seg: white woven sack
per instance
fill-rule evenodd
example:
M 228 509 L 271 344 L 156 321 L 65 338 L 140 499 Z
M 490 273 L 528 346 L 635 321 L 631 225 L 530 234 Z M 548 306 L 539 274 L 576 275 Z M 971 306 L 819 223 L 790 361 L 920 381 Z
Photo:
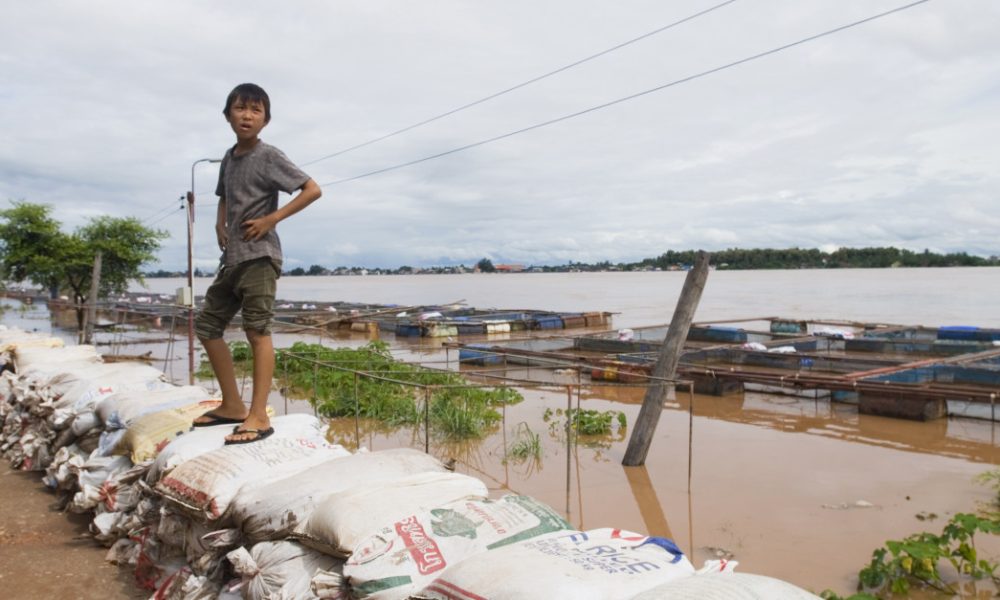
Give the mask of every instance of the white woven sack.
M 181 386 L 174 385 L 168 388 L 147 392 L 148 391 L 128 390 L 114 393 L 101 400 L 97 405 L 95 410 L 102 423 L 111 427 L 119 427 L 142 414 L 146 414 L 163 405 L 172 403 L 187 404 L 203 400 L 212 399 L 213 395 L 202 387 L 197 385 Z M 174 406 L 165 406 L 162 408 L 171 408 Z
M 101 359 L 94 346 L 90 345 L 67 346 L 51 346 L 44 344 L 15 344 L 13 351 L 13 359 L 17 372 L 24 377 L 36 373 L 46 373 L 63 372 L 85 363 L 95 364 L 100 363 Z
M 75 495 L 70 505 L 71 511 L 80 513 L 94 508 L 101 499 L 101 489 L 105 482 L 116 474 L 126 471 L 133 466 L 130 460 L 126 457 L 119 456 L 113 457 L 91 456 L 77 469 L 79 490 Z
M 386 524 L 407 516 L 466 498 L 485 499 L 489 493 L 483 482 L 473 477 L 456 473 L 421 473 L 378 485 L 353 488 L 331 494 L 323 498 L 308 519 L 295 529 L 292 536 L 313 547 L 336 556 L 348 556 L 359 542 Z
M 244 595 L 248 600 L 271 600 L 280 598 L 310 600 L 319 598 L 311 589 L 311 580 L 317 571 L 341 570 L 342 560 L 312 550 L 294 542 L 281 541 L 257 543 L 249 551 L 241 547 L 226 555 L 237 574 L 241 576 Z
M 337 456 L 350 456 L 349 452 L 339 445 L 332 445 L 317 437 L 299 438 L 286 438 L 273 436 L 253 443 L 229 445 L 188 460 L 173 470 L 156 484 L 155 490 L 196 518 L 218 520 L 227 512 L 230 502 L 244 486 L 262 485 L 273 480 L 303 471 Z
M 548 535 L 475 555 L 445 570 L 443 574 L 414 596 L 421 599 L 448 600 L 482 597 L 492 600 L 550 600 L 556 598 L 572 598 L 576 600 L 627 600 L 639 593 L 670 581 L 694 576 L 695 570 L 683 553 L 669 540 L 613 529 L 600 529 L 591 531 Z
M 131 363 L 112 363 L 110 364 L 96 364 L 88 368 L 84 374 L 75 373 L 53 378 L 49 381 L 48 386 L 54 398 L 51 404 L 53 410 L 52 423 L 58 428 L 62 428 L 76 416 L 93 412 L 103 399 L 114 393 L 126 391 L 154 391 L 176 387 L 164 379 L 162 371 L 150 366 Z
M 203 413 L 213 410 L 222 403 L 217 400 L 203 401 L 140 416 L 129 425 L 111 453 L 129 456 L 135 464 L 153 460 L 161 450 L 174 440 L 190 431 L 194 420 Z
M 444 465 L 432 455 L 408 448 L 399 448 L 372 452 L 361 452 L 345 458 L 327 461 L 299 474 L 273 482 L 250 491 L 245 490 L 232 503 L 231 510 L 234 522 L 249 542 L 279 539 L 287 536 L 301 523 L 307 520 L 321 500 L 332 493 L 349 489 L 364 489 L 412 475 L 431 472 L 442 473 L 446 471 Z
M 214 399 L 211 394 L 199 386 L 171 386 L 163 389 L 148 391 L 125 391 L 117 392 L 103 399 L 97 406 L 97 413 L 105 428 L 101 434 L 97 451 L 99 455 L 109 456 L 125 433 L 125 428 L 136 419 L 144 415 Z M 74 423 L 81 419 L 78 416 Z
M 5 354 L 9 354 L 14 352 L 19 348 L 57 348 L 65 346 L 63 340 L 43 334 L 32 332 L 28 332 L 17 328 L 11 329 L 4 328 L 0 333 L 0 353 Z
M 765 576 L 745 573 L 718 573 L 714 574 L 697 575 L 675 581 L 659 586 L 635 596 L 633 600 L 818 600 L 819 597 L 792 584 L 781 580 Z
M 54 404 L 55 408 L 71 409 L 75 414 L 95 410 L 99 402 L 111 394 L 122 391 L 134 391 L 143 389 L 143 385 L 155 382 L 166 384 L 161 387 L 146 387 L 151 390 L 156 389 L 166 389 L 174 386 L 165 381 L 163 372 L 151 365 L 127 363 L 100 363 L 92 366 L 82 373 L 69 373 L 50 379 L 50 387 L 61 396 Z
M 446 568 L 476 554 L 555 532 L 570 530 L 571 526 L 552 508 L 528 496 L 507 495 L 498 500 L 461 500 L 424 512 L 411 515 L 387 525 L 360 542 L 354 549 L 344 568 L 344 576 L 349 584 L 352 597 L 376 600 L 403 600 L 429 583 Z
M 197 427 L 170 442 L 157 455 L 145 476 L 146 482 L 152 486 L 168 473 L 181 464 L 196 457 L 221 448 L 225 445 L 225 438 L 233 433 L 233 424 L 224 424 L 207 427 Z M 315 416 L 307 414 L 290 414 L 270 418 L 275 431 L 273 438 L 314 438 L 320 441 L 322 434 L 322 423 Z

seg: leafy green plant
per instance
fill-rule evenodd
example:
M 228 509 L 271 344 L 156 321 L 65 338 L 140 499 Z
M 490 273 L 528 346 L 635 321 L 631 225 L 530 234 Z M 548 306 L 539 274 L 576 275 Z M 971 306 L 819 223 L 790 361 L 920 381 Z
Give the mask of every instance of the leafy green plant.
M 233 341 L 228 344 L 233 360 L 235 369 L 237 374 L 241 374 L 253 368 L 249 364 L 252 360 L 252 351 L 248 342 L 242 341 Z M 196 377 L 202 379 L 210 379 L 214 377 L 214 372 L 208 359 L 206 354 L 202 351 L 199 366 L 195 373 Z
M 614 410 L 600 411 L 592 409 L 553 409 L 547 408 L 543 414 L 543 420 L 549 423 L 550 429 L 565 428 L 565 421 L 556 418 L 564 415 L 569 422 L 572 431 L 581 435 L 593 436 L 598 435 L 606 435 L 613 432 L 613 425 L 617 423 L 618 431 L 624 431 L 628 420 L 623 412 Z
M 981 474 L 974 479 L 979 483 L 991 487 L 994 491 L 994 497 L 990 506 L 985 507 L 982 511 L 983 514 L 995 520 L 1000 521 L 1000 469 L 995 469 Z
M 505 462 L 511 459 L 521 461 L 529 459 L 537 460 L 541 458 L 542 450 L 540 435 L 533 432 L 525 421 L 518 424 L 515 432 L 515 436 L 511 443 L 506 449 Z
M 1000 578 L 996 577 L 997 564 L 980 556 L 975 544 L 975 533 L 1000 534 L 1000 522 L 972 514 L 958 513 L 947 523 L 939 535 L 926 532 L 916 533 L 902 540 L 891 540 L 886 542 L 885 546 L 874 551 L 870 563 L 859 572 L 859 590 L 869 595 L 852 595 L 851 599 L 873 597 L 880 598 L 906 594 L 912 589 L 932 589 L 945 594 L 954 595 L 958 593 L 952 584 L 944 580 L 939 567 L 944 563 L 949 564 L 959 576 L 979 580 L 990 578 L 995 584 L 1000 584 Z M 824 598 L 837 598 L 834 594 Z
M 502 419 L 497 407 L 518 402 L 524 398 L 517 391 L 509 388 L 485 388 L 471 385 L 459 374 L 434 371 L 393 359 L 386 343 L 375 341 L 361 348 L 330 348 L 316 344 L 296 343 L 290 348 L 278 352 L 276 374 L 284 379 L 286 387 L 307 396 L 319 413 L 329 417 L 358 416 L 374 419 L 393 425 L 410 425 L 422 423 L 425 409 L 433 432 L 448 438 L 481 437 Z
M 845 598 L 827 589 L 819 595 L 826 600 L 875 600 L 906 595 L 914 588 L 929 589 L 951 597 L 959 593 L 954 584 L 945 581 L 939 568 L 943 564 L 950 565 L 959 578 L 977 581 L 989 579 L 1000 596 L 1000 579 L 997 575 L 998 564 L 980 556 L 975 543 L 975 533 L 1000 534 L 1000 468 L 977 476 L 976 481 L 993 488 L 997 493 L 990 506 L 975 514 L 960 513 L 951 518 L 939 535 L 926 532 L 917 533 L 899 541 L 891 540 L 886 542 L 885 546 L 874 551 L 870 563 L 859 572 L 858 593 Z M 930 517 L 918 514 L 917 518 L 924 521 Z
M 234 341 L 229 344 L 230 350 L 234 363 L 243 363 L 252 360 L 252 351 L 248 342 L 242 341 Z

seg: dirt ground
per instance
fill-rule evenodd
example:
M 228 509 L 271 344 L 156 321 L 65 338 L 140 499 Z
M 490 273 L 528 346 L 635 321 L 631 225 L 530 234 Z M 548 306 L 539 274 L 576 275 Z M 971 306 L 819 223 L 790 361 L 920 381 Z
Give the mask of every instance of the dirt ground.
M 77 515 L 60 511 L 56 505 L 56 497 L 42 485 L 40 473 L 13 471 L 4 461 L 0 466 L 0 589 L 4 598 L 17 599 L 46 599 L 57 598 L 82 600 L 116 598 L 147 598 L 149 593 L 138 589 L 129 572 L 105 561 L 106 549 L 91 538 L 86 527 L 92 515 Z

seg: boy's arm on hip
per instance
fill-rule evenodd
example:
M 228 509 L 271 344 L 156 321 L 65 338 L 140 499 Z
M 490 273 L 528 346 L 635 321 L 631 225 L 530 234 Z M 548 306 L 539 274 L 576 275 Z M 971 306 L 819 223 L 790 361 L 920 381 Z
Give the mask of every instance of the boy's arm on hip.
M 275 218 L 275 224 L 302 210 L 310 204 L 321 197 L 322 191 L 320 187 L 311 177 L 300 189 L 299 193 L 288 202 L 272 214 Z
M 248 220 L 242 223 L 243 231 L 243 239 L 248 240 L 259 240 L 269 231 L 275 228 L 279 222 L 300 211 L 320 197 L 322 192 L 319 186 L 313 179 L 309 179 L 302 187 L 297 195 L 289 202 L 274 212 L 260 218 Z

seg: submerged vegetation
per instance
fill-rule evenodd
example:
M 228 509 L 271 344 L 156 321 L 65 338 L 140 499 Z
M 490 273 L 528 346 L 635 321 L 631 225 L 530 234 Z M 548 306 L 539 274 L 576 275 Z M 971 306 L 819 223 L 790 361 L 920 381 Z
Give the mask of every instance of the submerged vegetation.
M 570 424 L 571 431 L 579 435 L 590 436 L 607 435 L 613 433 L 613 426 L 616 422 L 619 432 L 623 432 L 626 427 L 626 417 L 623 412 L 615 410 L 600 411 L 592 409 L 558 409 L 554 410 L 546 408 L 542 419 L 549 424 L 550 430 L 565 430 L 567 422 L 560 419 L 564 416 Z
M 428 420 L 432 431 L 449 438 L 471 438 L 483 436 L 502 419 L 499 409 L 502 405 L 520 402 L 524 398 L 515 390 L 504 387 L 485 387 L 471 384 L 459 374 L 432 370 L 393 359 L 385 342 L 372 342 L 361 348 L 331 348 L 316 344 L 299 342 L 277 353 L 276 376 L 283 380 L 287 388 L 306 396 L 321 415 L 329 417 L 358 416 L 377 420 L 392 425 L 413 425 Z
M 520 402 L 524 398 L 518 391 L 505 387 L 486 387 L 473 384 L 457 373 L 437 371 L 393 359 L 387 343 L 376 341 L 359 348 L 335 348 L 297 341 L 289 348 L 277 350 L 275 376 L 288 391 L 308 399 L 318 413 L 326 417 L 359 417 L 376 420 L 390 426 L 421 424 L 427 418 L 433 432 L 448 438 L 460 439 L 482 437 L 502 419 L 499 406 Z M 245 342 L 231 342 L 229 345 L 238 374 L 252 371 L 250 346 Z M 198 378 L 211 378 L 213 374 L 210 364 L 203 359 L 197 373 Z
M 530 459 L 539 460 L 542 455 L 542 448 L 540 435 L 533 432 L 526 422 L 520 422 L 515 430 L 514 438 L 511 443 L 506 449 L 505 462 L 512 460 L 519 461 L 524 461 Z
M 993 585 L 992 594 L 1000 595 L 1000 577 L 997 573 L 1000 564 L 981 555 L 975 543 L 977 533 L 992 535 L 1000 535 L 1000 470 L 994 470 L 977 477 L 978 481 L 992 487 L 996 493 L 990 506 L 984 507 L 978 514 L 960 513 L 953 516 L 939 534 L 925 532 L 915 533 L 901 540 L 891 540 L 873 552 L 870 563 L 859 572 L 858 593 L 844 598 L 828 590 L 823 592 L 822 597 L 828 600 L 875 600 L 905 597 L 914 589 L 936 591 L 944 597 L 965 597 L 963 589 L 973 589 L 974 596 L 979 598 L 979 584 Z

